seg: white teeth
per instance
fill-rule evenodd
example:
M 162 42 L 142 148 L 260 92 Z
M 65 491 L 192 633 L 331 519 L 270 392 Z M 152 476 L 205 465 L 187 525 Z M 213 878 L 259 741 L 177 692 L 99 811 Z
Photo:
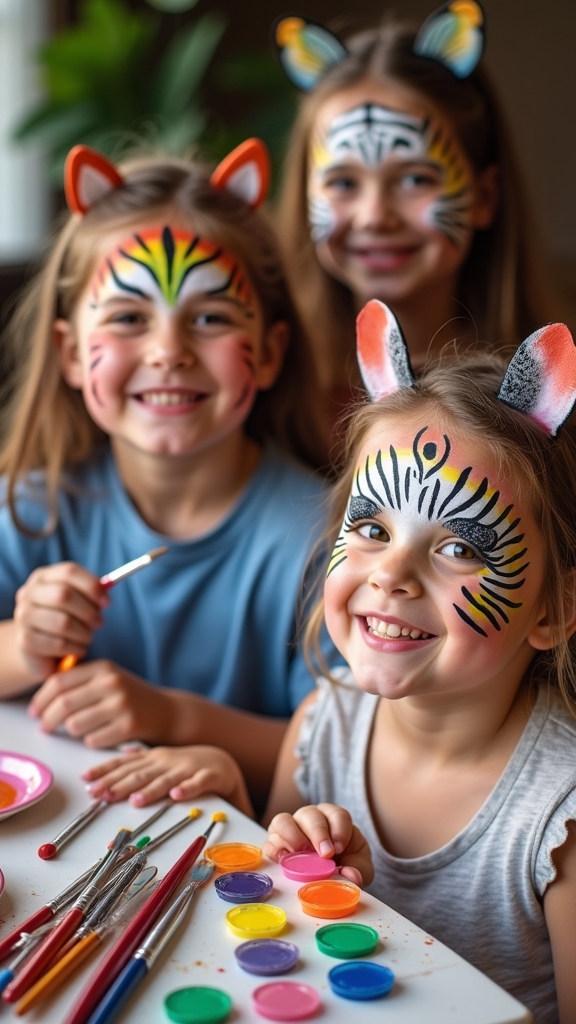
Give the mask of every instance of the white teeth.
M 193 396 L 187 392 L 165 392 L 153 391 L 142 393 L 142 399 L 148 404 L 169 406 L 189 403 L 193 400 Z
M 430 638 L 431 634 L 417 629 L 406 626 L 401 627 L 394 623 L 388 623 L 378 618 L 370 616 L 366 620 L 369 631 L 375 635 L 392 639 L 396 639 L 400 637 L 409 637 L 412 639 L 426 639 Z

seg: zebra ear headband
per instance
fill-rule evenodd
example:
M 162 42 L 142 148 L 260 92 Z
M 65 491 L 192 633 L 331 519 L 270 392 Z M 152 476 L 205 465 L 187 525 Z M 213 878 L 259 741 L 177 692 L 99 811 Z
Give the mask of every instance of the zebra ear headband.
M 124 179 L 118 170 L 105 156 L 83 145 L 77 145 L 67 155 L 64 172 L 64 187 L 67 204 L 72 213 L 83 215 L 106 194 L 123 184 Z M 270 163 L 267 149 L 259 139 L 254 138 L 245 141 L 234 150 L 220 163 L 211 176 L 210 183 L 216 188 L 231 191 L 253 208 L 257 208 L 266 199 L 270 178 Z
M 576 403 L 576 347 L 570 331 L 564 324 L 556 323 L 541 328 L 528 337 L 519 347 L 509 363 L 497 396 L 506 405 L 530 416 L 553 438 L 570 415 Z M 377 300 L 370 300 L 357 317 L 357 354 L 362 377 L 371 400 L 376 401 L 403 388 L 411 387 L 416 383 L 410 365 L 407 346 L 398 322 L 389 307 Z
M 484 47 L 484 13 L 477 0 L 452 0 L 435 10 L 424 22 L 415 39 L 413 51 L 416 55 L 439 61 L 458 78 L 468 77 L 479 63 Z M 283 15 L 273 23 L 271 33 L 273 46 L 285 73 L 294 86 L 305 92 L 312 90 L 327 71 L 347 57 L 348 51 L 342 42 L 325 27 L 298 15 Z

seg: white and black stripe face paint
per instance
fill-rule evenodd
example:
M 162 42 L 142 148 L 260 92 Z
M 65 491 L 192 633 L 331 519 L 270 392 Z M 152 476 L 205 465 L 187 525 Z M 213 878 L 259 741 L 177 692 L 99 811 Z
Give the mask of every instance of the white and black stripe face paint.
M 452 136 L 432 119 L 426 119 L 386 107 L 374 102 L 364 102 L 335 117 L 325 130 L 316 133 L 312 138 L 308 199 L 309 221 L 313 241 L 317 244 L 327 241 L 338 228 L 338 211 L 332 197 L 332 183 L 339 172 L 344 180 L 347 171 L 361 170 L 401 172 L 402 165 L 434 169 L 439 176 L 439 185 L 417 212 L 422 226 L 434 227 L 445 235 L 456 248 L 465 246 L 470 234 L 469 215 L 471 200 L 469 176 L 459 148 Z
M 515 613 L 523 607 L 523 596 L 530 559 L 522 520 L 514 504 L 501 498 L 501 489 L 467 459 L 461 445 L 435 428 L 423 425 L 405 446 L 390 444 L 388 448 L 376 449 L 357 467 L 345 517 L 328 568 L 328 576 L 337 576 L 348 559 L 350 539 L 361 524 L 381 518 L 396 525 L 398 531 L 414 539 L 415 548 L 424 531 L 429 534 L 437 527 L 462 543 L 461 548 L 473 551 L 477 557 L 468 562 L 470 569 L 463 578 L 456 576 L 446 592 L 446 603 L 450 602 L 457 616 L 471 632 L 486 639 L 505 630 Z M 464 559 L 458 569 L 467 566 Z

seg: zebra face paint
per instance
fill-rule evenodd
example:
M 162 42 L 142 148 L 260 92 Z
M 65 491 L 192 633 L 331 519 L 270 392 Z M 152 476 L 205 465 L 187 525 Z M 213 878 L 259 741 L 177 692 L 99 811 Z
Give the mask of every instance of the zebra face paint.
M 221 247 L 177 226 L 150 226 L 119 236 L 103 255 L 80 303 L 76 323 L 78 350 L 77 382 L 72 386 L 81 386 L 89 412 L 105 432 L 155 452 L 184 453 L 239 429 L 249 413 L 260 385 L 259 369 L 264 328 L 261 311 L 241 264 Z
M 509 485 L 501 486 L 495 466 L 481 451 L 477 442 L 464 447 L 461 440 L 444 433 L 434 422 L 418 425 L 411 434 L 391 418 L 387 428 L 365 445 L 355 475 L 346 513 L 329 565 L 325 589 L 327 626 L 336 644 L 352 666 L 356 679 L 363 668 L 374 669 L 383 655 L 406 655 L 407 662 L 392 659 L 398 679 L 406 667 L 425 677 L 425 665 L 432 664 L 446 672 L 490 672 L 501 656 L 511 657 L 524 646 L 528 628 L 540 604 L 544 559 L 534 521 L 525 504 Z
M 418 289 L 434 287 L 441 278 L 455 278 L 470 246 L 478 212 L 479 193 L 476 179 L 447 119 L 424 101 L 419 102 L 413 94 L 381 82 L 362 82 L 327 99 L 319 111 L 311 138 L 308 183 L 308 204 L 310 229 L 320 263 L 331 275 L 346 284 L 360 302 L 375 297 L 390 303 L 416 296 Z
M 309 218 L 313 240 L 317 243 L 327 240 L 336 228 L 339 216 L 338 190 L 345 191 L 346 172 L 352 175 L 347 188 L 361 190 L 363 172 L 373 174 L 386 169 L 383 185 L 387 185 L 393 203 L 423 225 L 438 228 L 458 249 L 466 243 L 469 233 L 468 213 L 471 203 L 467 168 L 456 142 L 448 132 L 431 119 L 418 117 L 371 102 L 366 102 L 334 118 L 325 132 L 313 138 L 309 198 Z

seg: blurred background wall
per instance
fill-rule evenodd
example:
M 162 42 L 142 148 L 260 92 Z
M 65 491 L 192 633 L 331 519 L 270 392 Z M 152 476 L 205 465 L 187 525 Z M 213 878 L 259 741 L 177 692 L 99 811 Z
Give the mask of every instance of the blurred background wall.
M 561 292 L 576 306 L 576 0 L 483 0 L 487 24 L 486 63 L 495 81 L 508 118 L 548 265 Z M 179 138 L 193 135 L 215 160 L 248 133 L 261 135 L 273 148 L 279 163 L 283 139 L 295 106 L 295 96 L 269 54 L 268 30 L 276 15 L 295 10 L 343 34 L 376 23 L 387 11 L 420 22 L 435 8 L 434 0 L 392 0 L 385 4 L 371 0 L 311 0 L 295 5 L 271 0 L 164 0 L 116 0 L 136 18 L 157 18 L 148 52 L 142 51 L 151 78 L 171 47 L 190 35 L 201 20 L 212 32 L 210 47 L 215 47 L 200 81 L 194 84 L 197 121 L 192 125 L 183 118 Z M 50 147 L 50 127 L 18 143 L 12 139 L 14 126 L 21 124 L 25 108 L 33 109 L 47 80 L 47 66 L 39 67 L 35 57 L 41 40 L 54 41 L 82 24 L 89 3 L 98 5 L 99 0 L 0 0 L 0 312 L 5 318 L 10 301 L 38 251 L 39 242 L 62 200 L 56 184 L 59 164 Z M 15 236 L 14 216 L 23 191 L 28 197 L 20 237 Z M 172 12 L 152 10 L 171 3 Z M 118 150 L 117 138 L 108 149 L 113 153 Z M 143 131 L 153 141 L 147 120 Z M 51 170 L 54 184 L 47 185 Z M 173 13 L 176 6 L 189 9 Z

